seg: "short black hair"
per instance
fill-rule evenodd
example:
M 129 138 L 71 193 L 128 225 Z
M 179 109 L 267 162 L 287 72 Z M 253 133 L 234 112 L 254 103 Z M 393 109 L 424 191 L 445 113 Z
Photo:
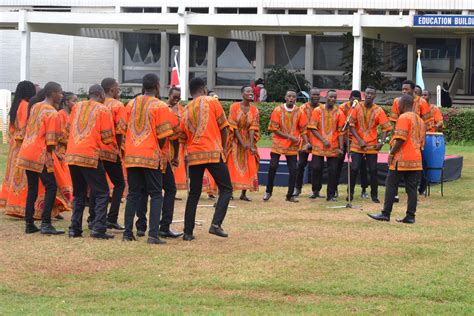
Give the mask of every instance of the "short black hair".
M 401 96 L 399 100 L 399 105 L 401 102 L 404 106 L 405 104 L 406 103 L 411 103 L 413 106 L 414 97 L 410 95 L 405 94 Z
M 366 90 L 369 89 L 376 90 L 376 88 L 374 86 L 370 85 L 369 84 L 366 88 Z
M 264 80 L 262 78 L 258 78 L 255 82 L 256 85 L 263 84 L 264 84 Z
M 411 89 L 415 89 L 415 85 L 416 86 L 414 82 L 410 80 L 406 80 L 402 82 L 402 86 L 406 84 L 409 84 L 411 88 Z
M 199 89 L 203 89 L 206 85 L 206 83 L 202 78 L 196 77 L 192 79 L 191 79 L 189 83 L 189 88 L 191 95 L 195 94 Z
M 97 84 L 91 85 L 88 92 L 89 96 L 93 95 L 97 96 L 101 94 L 104 90 L 101 85 Z
M 241 90 L 241 93 L 243 93 L 246 88 L 249 87 L 251 88 L 251 86 L 247 84 L 246 84 L 242 86 L 240 90 Z
M 422 91 L 424 90 L 420 87 L 422 86 L 416 85 L 415 88 L 419 88 L 421 92 Z
M 287 92 L 292 92 L 297 93 L 295 89 L 288 89 L 285 94 L 285 95 L 289 93 Z
M 168 95 L 172 95 L 171 94 L 176 91 L 181 93 L 181 89 L 177 87 L 171 87 L 169 90 Z
M 57 92 L 62 90 L 61 86 L 59 83 L 50 81 L 44 87 L 44 92 L 46 97 L 48 97 L 52 95 L 52 93 Z
M 327 90 L 326 96 L 327 95 L 331 92 L 333 92 L 337 94 L 337 91 L 334 89 L 331 89 Z
M 362 96 L 361 97 L 361 92 L 358 90 L 352 90 L 350 96 L 351 97 L 361 98 Z
M 113 78 L 105 78 L 101 81 L 101 85 L 104 90 L 104 92 L 108 93 L 113 86 L 117 83 L 118 84 L 117 80 Z
M 159 79 L 157 75 L 153 73 L 147 73 L 149 74 L 145 74 L 142 79 L 142 85 L 144 90 L 147 91 L 155 89 L 159 84 Z

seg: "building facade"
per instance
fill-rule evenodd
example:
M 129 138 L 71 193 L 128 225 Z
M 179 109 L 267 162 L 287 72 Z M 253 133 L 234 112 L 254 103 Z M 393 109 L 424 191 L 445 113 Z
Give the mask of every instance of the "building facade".
M 456 94 L 474 94 L 474 1 L 398 0 L 357 0 L 283 1 L 213 0 L 175 1 L 129 0 L 5 0 L 0 3 L 0 88 L 13 89 L 19 80 L 28 79 L 41 84 L 53 80 L 60 82 L 65 89 L 80 92 L 105 77 L 117 77 L 123 88 L 131 93 L 139 89 L 141 77 L 150 71 L 159 74 L 163 89 L 162 93 L 166 92 L 176 52 L 183 85 L 194 76 L 206 78 L 210 89 L 215 90 L 221 98 L 238 98 L 241 85 L 265 76 L 272 67 L 278 65 L 301 73 L 314 86 L 321 88 L 358 89 L 362 87 L 362 72 L 365 58 L 373 58 L 388 80 L 387 91 L 398 91 L 404 79 L 414 79 L 417 50 L 421 48 L 425 85 L 431 90 L 446 81 Z M 352 81 L 347 80 L 347 72 L 352 73 Z

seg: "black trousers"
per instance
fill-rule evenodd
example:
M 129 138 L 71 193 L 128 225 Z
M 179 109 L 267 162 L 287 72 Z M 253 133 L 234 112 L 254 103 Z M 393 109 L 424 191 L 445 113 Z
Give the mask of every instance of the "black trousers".
M 159 230 L 165 232 L 169 231 L 169 228 L 172 222 L 173 218 L 175 199 L 177 191 L 173 172 L 169 163 L 166 170 L 166 172 L 161 176 L 163 177 L 162 182 L 164 194 L 163 200 L 161 220 Z M 140 197 L 136 214 L 137 216 L 136 226 L 137 230 L 146 231 L 147 227 L 147 220 L 146 216 L 148 195 L 143 190 L 143 195 Z
M 191 166 L 189 168 L 190 184 L 190 190 L 186 204 L 185 213 L 184 233 L 192 235 L 195 225 L 196 210 L 202 190 L 202 183 L 204 172 L 207 169 L 214 179 L 218 187 L 219 194 L 212 222 L 215 225 L 221 225 L 226 215 L 230 199 L 233 191 L 229 172 L 226 164 L 222 160 L 218 163 L 210 163 Z
M 107 222 L 112 223 L 117 223 L 121 201 L 125 187 L 125 183 L 121 160 L 119 157 L 117 162 L 112 162 L 104 160 L 102 161 L 104 168 L 114 187 L 113 189 L 111 201 L 109 209 L 107 216 Z M 91 193 L 89 203 L 89 222 L 93 221 L 95 217 L 95 198 L 92 192 Z
M 137 211 L 140 200 L 143 199 L 143 190 L 150 198 L 149 230 L 148 237 L 158 238 L 158 228 L 160 220 L 160 215 L 163 201 L 162 192 L 162 175 L 161 171 L 157 169 L 153 169 L 137 167 L 130 168 L 127 168 L 127 177 L 129 189 L 125 211 L 125 225 L 124 235 L 131 235 L 133 231 L 133 223 L 135 215 Z
M 45 188 L 45 193 L 43 209 L 42 214 L 42 223 L 48 224 L 51 223 L 51 214 L 54 203 L 56 197 L 57 187 L 56 181 L 53 173 L 48 173 L 45 167 L 41 173 L 28 170 L 26 172 L 28 187 L 26 204 L 25 213 L 25 220 L 28 224 L 34 222 L 33 216 L 34 216 L 35 207 L 34 206 L 38 196 L 38 192 L 39 178 L 43 184 Z
M 389 170 L 387 176 L 385 186 L 386 187 L 385 196 L 384 207 L 382 213 L 390 215 L 392 211 L 395 195 L 397 195 L 399 182 L 402 177 L 403 177 L 405 185 L 405 189 L 408 197 L 407 210 L 406 212 L 407 216 L 415 216 L 417 204 L 417 180 L 419 175 L 419 171 L 407 171 Z
M 369 182 L 367 172 L 367 165 L 365 160 L 362 160 L 359 170 L 360 172 L 360 180 L 361 186 L 364 190 L 369 186 Z M 343 154 L 339 159 L 337 169 L 337 173 L 336 177 L 339 185 L 340 181 L 340 176 L 341 178 L 343 164 L 347 153 L 347 144 L 345 141 L 343 149 Z
M 334 198 L 337 187 L 337 177 L 336 179 L 338 160 L 339 162 L 339 157 L 326 157 L 327 159 L 328 174 L 327 195 L 327 199 Z M 324 156 L 313 155 L 312 162 L 312 179 L 313 191 L 319 191 L 322 186 L 321 180 L 324 166 Z
M 304 151 L 300 151 L 298 155 L 297 172 L 296 179 L 295 188 L 301 190 L 303 186 L 304 171 L 308 163 L 308 159 L 310 154 Z
M 285 155 L 286 159 L 287 165 L 289 172 L 288 189 L 286 197 L 291 198 L 293 194 L 295 186 L 296 181 L 297 165 L 297 156 L 293 155 Z M 267 193 L 273 193 L 274 182 L 277 170 L 279 165 L 280 155 L 272 152 L 271 157 L 268 174 L 268 178 L 266 190 Z
M 370 176 L 371 198 L 378 198 L 378 189 L 377 166 L 377 154 L 364 154 L 352 152 L 351 155 L 351 173 L 350 177 L 351 182 L 350 185 L 351 191 L 350 189 L 351 196 L 353 196 L 356 182 L 357 174 L 365 169 L 367 174 L 367 168 L 362 165 L 364 161 L 368 169 Z
M 97 168 L 90 168 L 73 165 L 69 166 L 73 187 L 74 204 L 71 219 L 70 231 L 82 233 L 82 225 L 84 209 L 86 205 L 87 192 L 89 186 L 91 193 L 95 198 L 95 217 L 91 224 L 93 230 L 99 233 L 105 233 L 106 229 L 106 221 L 107 205 L 109 197 L 109 189 L 104 168 L 102 162 L 99 160 Z

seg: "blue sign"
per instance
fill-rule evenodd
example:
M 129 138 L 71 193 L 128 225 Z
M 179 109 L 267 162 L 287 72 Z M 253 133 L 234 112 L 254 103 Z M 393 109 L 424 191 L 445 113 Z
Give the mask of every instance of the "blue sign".
M 469 16 L 465 15 L 414 15 L 414 26 L 439 27 L 474 27 L 474 16 L 472 15 Z

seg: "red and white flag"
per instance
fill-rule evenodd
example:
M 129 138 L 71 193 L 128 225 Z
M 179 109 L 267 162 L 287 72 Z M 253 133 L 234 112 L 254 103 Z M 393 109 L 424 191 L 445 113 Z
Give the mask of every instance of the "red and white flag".
M 172 69 L 171 74 L 170 86 L 173 87 L 180 87 L 180 78 L 178 65 L 177 56 L 179 51 L 175 49 L 174 54 L 174 65 Z

